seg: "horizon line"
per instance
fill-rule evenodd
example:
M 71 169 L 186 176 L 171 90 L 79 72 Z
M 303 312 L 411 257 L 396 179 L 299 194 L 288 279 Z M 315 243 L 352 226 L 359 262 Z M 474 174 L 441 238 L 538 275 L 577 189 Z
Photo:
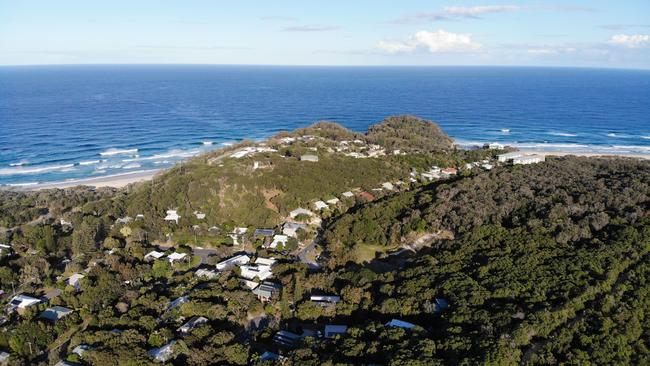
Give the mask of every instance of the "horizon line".
M 646 68 L 636 67 L 618 67 L 598 66 L 544 65 L 489 65 L 491 64 L 463 65 L 446 64 L 436 65 L 402 64 L 388 65 L 360 64 L 265 64 L 243 63 L 239 64 L 219 63 L 59 63 L 54 63 L 50 64 L 0 64 L 0 67 L 48 67 L 61 66 L 65 67 L 80 66 L 233 66 L 256 67 L 303 67 L 307 68 L 314 67 L 322 67 L 341 68 L 345 67 L 354 68 L 433 68 L 437 67 L 480 68 L 528 68 L 569 69 L 593 69 L 616 70 L 645 71 L 650 71 L 650 67 Z

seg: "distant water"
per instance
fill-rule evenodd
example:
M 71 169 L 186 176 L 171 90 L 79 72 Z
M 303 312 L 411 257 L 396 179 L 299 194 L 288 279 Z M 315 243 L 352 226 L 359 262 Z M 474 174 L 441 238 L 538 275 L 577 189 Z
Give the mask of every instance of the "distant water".
M 445 67 L 433 68 L 198 66 L 42 66 L 38 67 L 0 67 L 0 184 L 22 184 L 94 177 L 170 166 L 181 159 L 245 138 L 260 139 L 282 130 L 290 130 L 318 120 L 333 120 L 360 132 L 388 115 L 411 114 L 437 121 L 446 132 L 465 145 L 496 141 L 536 149 L 650 154 L 650 71 L 581 69 Z

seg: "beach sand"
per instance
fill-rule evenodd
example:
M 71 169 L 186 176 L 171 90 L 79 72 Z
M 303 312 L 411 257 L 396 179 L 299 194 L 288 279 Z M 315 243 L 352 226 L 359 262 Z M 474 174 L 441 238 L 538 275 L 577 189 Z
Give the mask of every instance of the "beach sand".
M 644 154 L 630 154 L 626 153 L 620 154 L 610 154 L 594 153 L 578 152 L 556 151 L 538 151 L 534 150 L 520 149 L 520 151 L 527 155 L 535 154 L 542 155 L 546 157 L 555 156 L 561 157 L 562 156 L 573 156 L 588 157 L 611 158 L 627 158 L 646 159 L 650 159 L 650 155 Z
M 152 170 L 148 170 L 124 173 L 108 176 L 92 178 L 72 180 L 67 181 L 42 183 L 25 186 L 12 187 L 13 189 L 18 190 L 32 191 L 37 190 L 59 188 L 59 189 L 75 187 L 76 186 L 90 186 L 98 188 L 105 187 L 122 188 L 129 184 L 137 182 L 149 180 L 163 169 L 154 169 Z

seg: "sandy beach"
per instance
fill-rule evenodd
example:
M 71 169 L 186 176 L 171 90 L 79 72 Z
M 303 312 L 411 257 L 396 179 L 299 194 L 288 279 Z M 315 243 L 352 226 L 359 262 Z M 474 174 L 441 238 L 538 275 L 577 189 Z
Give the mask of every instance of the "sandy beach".
M 52 182 L 24 185 L 10 186 L 8 187 L 15 190 L 32 191 L 46 189 L 50 189 L 59 188 L 57 189 L 69 188 L 77 186 L 90 186 L 98 188 L 103 187 L 121 188 L 132 183 L 149 180 L 163 169 L 154 169 L 152 170 L 148 170 L 131 172 L 93 178 L 79 179 L 57 182 Z

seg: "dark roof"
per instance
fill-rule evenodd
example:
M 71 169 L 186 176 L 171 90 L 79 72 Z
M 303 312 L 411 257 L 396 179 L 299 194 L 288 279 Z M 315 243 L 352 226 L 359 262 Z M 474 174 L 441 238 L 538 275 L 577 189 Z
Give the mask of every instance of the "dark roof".
M 256 229 L 254 233 L 254 236 L 273 236 L 275 233 L 276 232 L 272 229 Z
M 42 312 L 39 316 L 41 318 L 52 321 L 57 321 L 74 311 L 71 309 L 59 306 L 55 306 L 50 308 L 49 308 Z
M 271 298 L 275 292 L 279 291 L 282 287 L 280 284 L 272 283 L 274 282 L 265 281 L 253 291 L 254 294 L 260 296 L 268 298 Z

